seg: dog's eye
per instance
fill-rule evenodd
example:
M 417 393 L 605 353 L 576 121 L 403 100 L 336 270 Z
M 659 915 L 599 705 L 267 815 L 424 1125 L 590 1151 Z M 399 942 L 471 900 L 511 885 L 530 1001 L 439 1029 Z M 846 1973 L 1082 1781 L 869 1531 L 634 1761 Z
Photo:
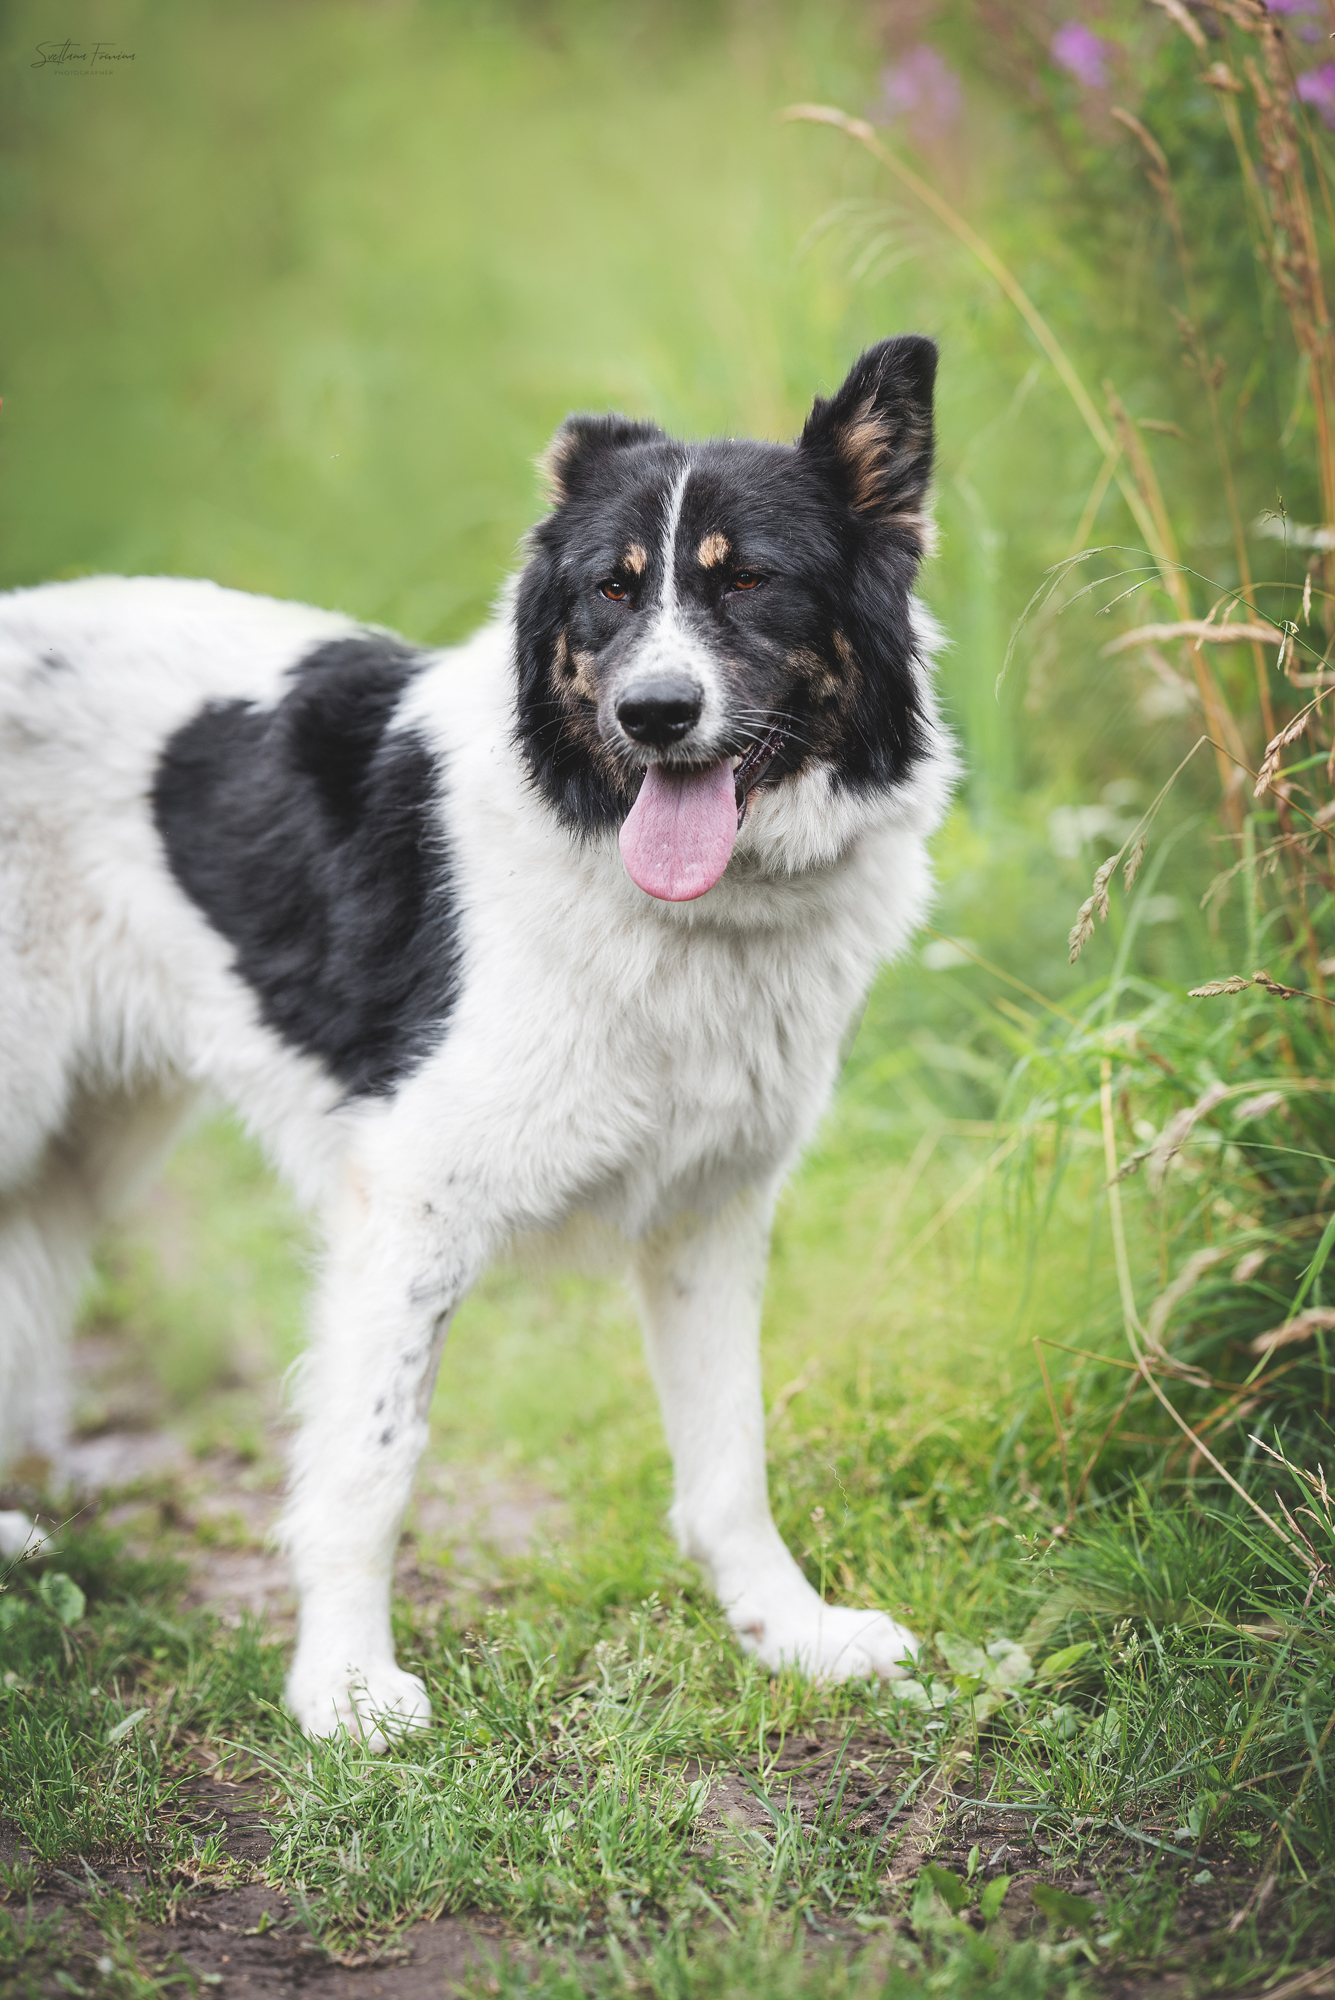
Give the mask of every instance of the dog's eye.
M 749 570 L 740 570 L 732 576 L 730 586 L 732 590 L 749 591 L 758 588 L 764 580 L 759 573 Z
M 603 579 L 597 586 L 599 593 L 605 598 L 614 602 L 625 602 L 629 596 L 629 591 L 621 579 L 614 577 Z

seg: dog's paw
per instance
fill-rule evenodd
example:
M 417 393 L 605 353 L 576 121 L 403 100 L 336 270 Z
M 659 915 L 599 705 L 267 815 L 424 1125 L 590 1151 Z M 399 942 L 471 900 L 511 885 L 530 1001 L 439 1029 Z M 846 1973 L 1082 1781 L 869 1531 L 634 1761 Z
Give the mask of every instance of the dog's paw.
M 386 1751 L 395 1735 L 429 1725 L 431 1710 L 425 1687 L 419 1678 L 391 1664 L 331 1676 L 326 1663 L 308 1666 L 298 1658 L 289 1677 L 286 1694 L 289 1708 L 306 1734 L 316 1737 L 332 1737 L 345 1730 L 376 1754 Z
M 814 1603 L 781 1611 L 769 1616 L 751 1617 L 738 1629 L 742 1648 L 773 1672 L 792 1668 L 820 1683 L 828 1684 L 863 1678 L 901 1679 L 917 1657 L 919 1641 L 883 1613 L 829 1606 L 816 1597 Z

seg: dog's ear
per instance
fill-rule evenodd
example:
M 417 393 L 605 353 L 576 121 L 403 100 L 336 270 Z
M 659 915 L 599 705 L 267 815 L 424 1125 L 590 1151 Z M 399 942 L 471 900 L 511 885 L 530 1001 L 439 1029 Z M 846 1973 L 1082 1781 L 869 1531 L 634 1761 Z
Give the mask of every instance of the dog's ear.
M 560 505 L 585 485 L 609 456 L 638 444 L 661 442 L 666 435 L 654 424 L 632 420 L 615 413 L 600 415 L 582 414 L 567 416 L 538 460 L 539 468 L 555 504 Z
M 834 480 L 854 514 L 870 523 L 907 529 L 921 551 L 928 538 L 929 526 L 922 511 L 932 468 L 934 446 L 933 395 L 938 349 L 930 338 L 906 334 L 883 341 L 863 354 L 833 398 L 815 400 L 798 446 Z

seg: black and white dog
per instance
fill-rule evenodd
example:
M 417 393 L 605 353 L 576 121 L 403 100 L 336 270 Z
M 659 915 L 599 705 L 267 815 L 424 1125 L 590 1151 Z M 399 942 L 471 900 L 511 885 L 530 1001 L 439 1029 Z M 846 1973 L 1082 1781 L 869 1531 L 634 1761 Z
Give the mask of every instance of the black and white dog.
M 558 1255 L 597 1239 L 630 1266 L 675 1467 L 674 1526 L 750 1654 L 826 1679 L 895 1673 L 915 1641 L 881 1612 L 827 1607 L 781 1542 L 768 1507 L 758 1334 L 769 1226 L 776 1193 L 831 1095 L 841 1039 L 880 961 L 904 946 L 930 896 L 926 841 L 946 805 L 954 764 L 929 683 L 932 626 L 910 592 L 926 542 L 935 346 L 904 336 L 870 349 L 791 446 L 731 440 L 682 445 L 647 423 L 578 415 L 561 426 L 545 461 L 554 501 L 496 618 L 464 646 L 428 652 L 341 616 L 183 580 L 99 578 L 20 591 L 0 600 L 0 1453 L 38 1452 L 59 1472 L 66 1422 L 65 1347 L 96 1231 L 163 1153 L 204 1091 L 229 1100 L 322 1221 L 327 1245 L 304 1369 L 285 1534 L 301 1602 L 288 1700 L 309 1732 L 357 1726 L 372 1740 L 429 1714 L 423 1684 L 395 1664 L 388 1614 L 391 1569 L 449 1317 L 489 1261 L 555 1238 Z M 0 1516 L 10 1547 L 25 1544 L 28 1522 Z

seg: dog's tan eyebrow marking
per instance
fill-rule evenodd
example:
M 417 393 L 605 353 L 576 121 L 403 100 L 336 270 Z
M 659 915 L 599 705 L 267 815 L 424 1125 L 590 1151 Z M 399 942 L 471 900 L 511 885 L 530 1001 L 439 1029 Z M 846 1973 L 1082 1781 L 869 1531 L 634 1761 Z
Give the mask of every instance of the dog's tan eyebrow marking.
M 648 556 L 645 547 L 636 541 L 628 544 L 622 559 L 625 569 L 637 576 L 642 575 L 647 566 Z
M 716 531 L 703 536 L 697 551 L 698 560 L 701 565 L 708 568 L 723 563 L 729 555 L 731 546 L 727 537 Z

